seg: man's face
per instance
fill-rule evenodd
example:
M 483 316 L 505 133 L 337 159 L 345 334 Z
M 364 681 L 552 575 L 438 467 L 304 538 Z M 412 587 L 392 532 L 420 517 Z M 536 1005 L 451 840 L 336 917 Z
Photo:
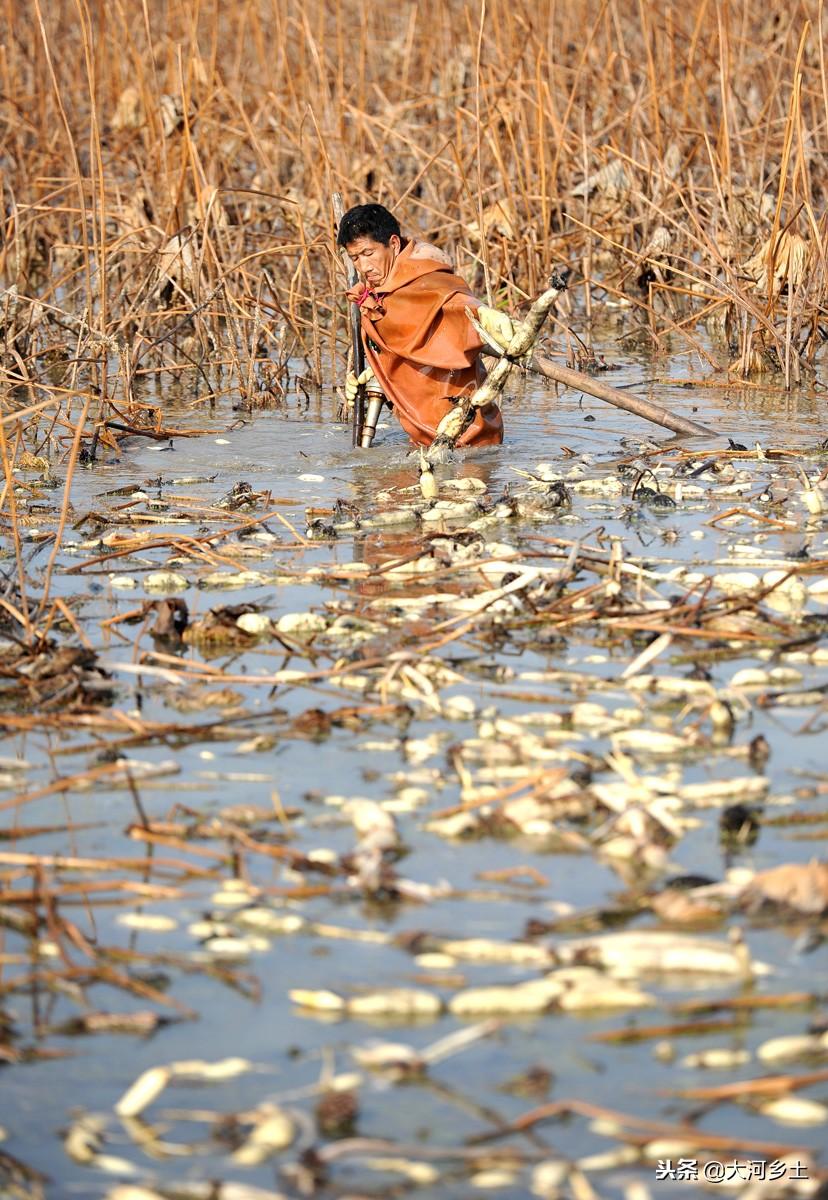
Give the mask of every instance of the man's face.
M 347 252 L 357 270 L 371 288 L 375 288 L 385 281 L 401 248 L 401 242 L 398 236 L 392 235 L 388 245 L 384 245 L 367 236 L 357 238 L 346 246 Z

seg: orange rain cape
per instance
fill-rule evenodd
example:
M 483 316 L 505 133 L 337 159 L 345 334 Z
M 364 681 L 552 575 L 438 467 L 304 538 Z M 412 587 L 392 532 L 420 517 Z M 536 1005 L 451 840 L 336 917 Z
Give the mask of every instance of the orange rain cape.
M 396 259 L 387 279 L 374 291 L 362 283 L 347 293 L 349 299 L 359 305 L 366 358 L 402 426 L 416 444 L 427 446 L 433 441 L 439 422 L 452 407 L 452 399 L 472 393 L 486 375 L 478 356 L 483 344 L 464 312 L 466 305 L 476 309 L 479 304 L 463 280 L 453 273 L 440 249 L 410 240 Z M 503 442 L 503 424 L 500 409 L 494 404 L 475 410 L 473 421 L 457 441 L 458 446 L 485 446 Z

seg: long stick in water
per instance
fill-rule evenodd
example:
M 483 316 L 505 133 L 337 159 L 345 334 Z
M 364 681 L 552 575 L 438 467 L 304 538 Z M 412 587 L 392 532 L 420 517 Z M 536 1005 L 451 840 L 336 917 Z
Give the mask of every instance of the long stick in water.
M 714 430 L 676 414 L 657 404 L 623 392 L 585 374 L 560 365 L 543 356 L 533 355 L 528 365 L 545 378 L 588 394 L 679 434 L 687 436 L 717 436 Z M 511 346 L 505 352 L 491 340 L 479 324 L 470 310 L 466 310 L 471 322 L 483 340 L 487 342 L 484 352 L 502 359 L 531 350 L 547 311 L 555 299 L 554 291 L 561 292 L 566 288 L 565 278 L 553 272 L 550 289 L 533 304 L 528 318 L 516 326 L 516 334 L 521 331 L 525 339 L 525 345 Z M 508 367 L 505 363 L 500 363 L 490 373 L 488 378 L 472 399 L 476 404 L 489 399 L 487 388 L 499 392 L 502 388 Z M 537 316 L 533 322 L 532 313 Z
M 357 377 L 363 372 L 365 364 L 359 310 L 357 304 L 349 303 L 349 315 L 352 350 L 353 372 Z M 360 386 L 353 404 L 351 426 L 352 446 L 360 446 L 365 413 L 365 388 Z M 358 284 L 358 274 L 344 247 L 339 250 L 345 269 L 349 290 Z M 344 208 L 341 194 L 337 192 L 331 196 L 337 234 L 344 214 Z
M 679 434 L 690 436 L 717 436 L 714 430 L 676 414 L 657 404 L 618 390 L 584 373 L 562 366 L 543 356 L 534 355 L 530 364 L 545 378 L 588 394 Z

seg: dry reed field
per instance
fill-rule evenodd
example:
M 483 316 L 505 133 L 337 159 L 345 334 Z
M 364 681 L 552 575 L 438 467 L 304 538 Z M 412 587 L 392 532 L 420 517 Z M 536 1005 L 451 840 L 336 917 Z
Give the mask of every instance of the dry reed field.
M 187 379 L 200 401 L 237 390 L 249 405 L 279 399 L 290 353 L 305 356 L 309 381 L 327 385 L 340 287 L 332 245 L 331 192 L 393 204 L 406 228 L 440 241 L 473 283 L 513 309 L 539 292 L 555 263 L 572 266 L 587 321 L 606 304 L 630 306 L 630 334 L 657 348 L 678 334 L 713 368 L 729 366 L 737 377 L 780 371 L 787 385 L 811 379 L 822 336 L 826 283 L 824 248 L 828 95 L 822 2 L 771 7 L 756 0 L 659 6 L 624 0 L 595 3 L 411 3 L 373 8 L 340 0 L 305 5 L 277 0 L 232 5 L 186 0 L 142 4 L 38 0 L 29 6 L 6 5 L 2 54 L 4 231 L 1 260 L 5 411 L 51 402 L 28 428 L 33 452 L 66 453 L 74 430 L 93 453 L 118 433 L 101 425 L 108 417 L 132 427 L 154 417 L 133 408 L 147 374 Z M 701 321 L 715 337 L 699 339 Z

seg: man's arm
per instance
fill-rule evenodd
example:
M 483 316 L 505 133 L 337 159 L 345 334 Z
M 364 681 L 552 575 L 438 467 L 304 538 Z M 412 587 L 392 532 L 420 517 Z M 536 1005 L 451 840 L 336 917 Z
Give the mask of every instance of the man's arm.
M 444 313 L 451 313 L 453 318 L 455 313 L 462 312 L 463 323 L 468 331 L 465 346 L 478 352 L 487 344 L 469 321 L 466 310 L 470 309 L 487 335 L 503 350 L 507 348 L 514 334 L 514 322 L 507 313 L 487 306 L 473 296 L 455 294 L 444 306 Z

